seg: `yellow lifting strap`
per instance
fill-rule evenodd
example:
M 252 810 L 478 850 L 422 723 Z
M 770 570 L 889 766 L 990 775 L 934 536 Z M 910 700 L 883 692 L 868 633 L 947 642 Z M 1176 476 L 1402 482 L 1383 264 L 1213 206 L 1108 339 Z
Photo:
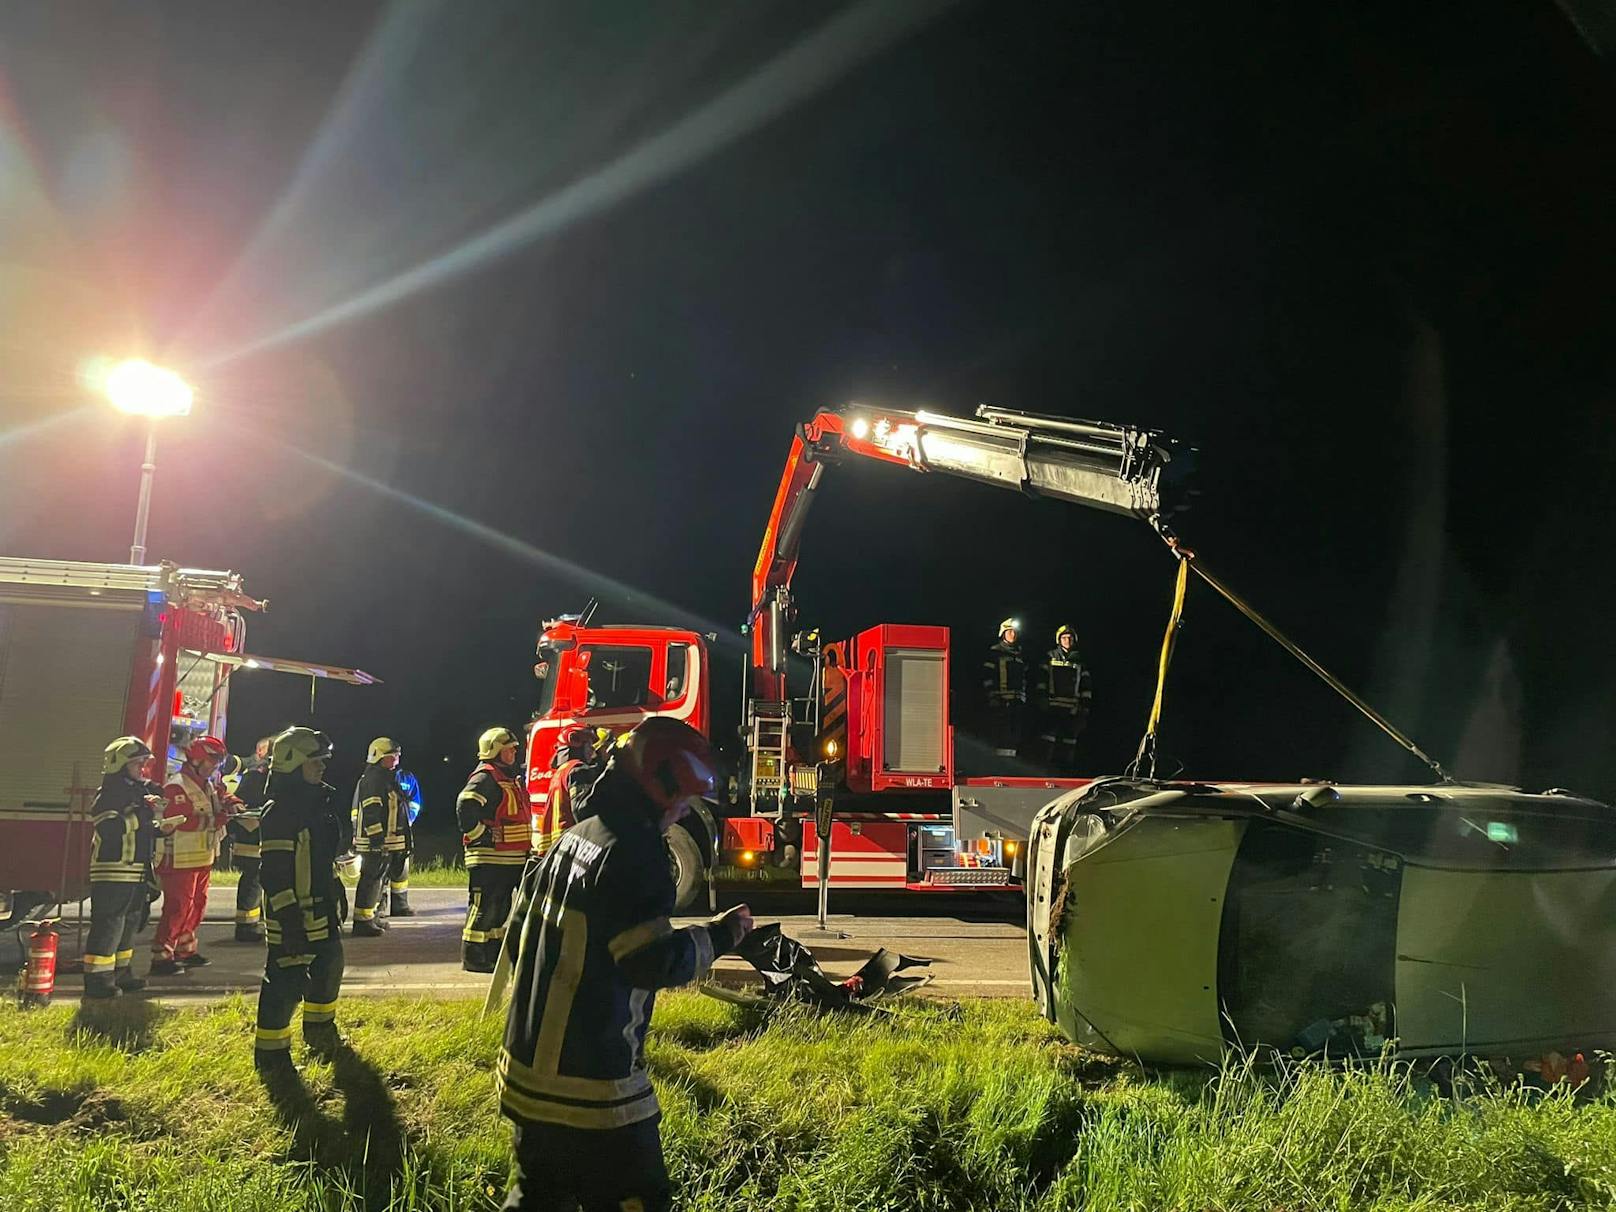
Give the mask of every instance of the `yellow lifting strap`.
M 1359 695 L 1354 692 L 1284 634 L 1271 622 L 1209 571 L 1192 550 L 1184 546 L 1161 520 L 1155 519 L 1152 524 L 1179 562 L 1173 608 L 1162 650 L 1156 694 L 1148 726 L 1135 758 L 1126 771 L 1130 777 L 1139 777 L 1148 763 L 1147 778 L 1155 778 L 1156 738 L 1162 712 L 1166 675 L 1181 621 L 1188 573 L 1192 564 L 1197 575 L 1255 625 L 1398 744 L 1423 763 L 1441 780 L 1446 782 L 1452 779 L 1445 768 Z
M 1189 564 L 1193 554 L 1174 546 L 1174 553 L 1179 561 L 1170 616 L 1167 626 L 1160 655 L 1155 696 L 1146 729 L 1135 758 L 1128 768 L 1128 775 L 1138 777 L 1142 772 L 1146 778 L 1153 778 L 1155 773 L 1156 741 L 1163 709 L 1166 681 L 1178 634 L 1182 626 L 1183 611 L 1187 592 Z

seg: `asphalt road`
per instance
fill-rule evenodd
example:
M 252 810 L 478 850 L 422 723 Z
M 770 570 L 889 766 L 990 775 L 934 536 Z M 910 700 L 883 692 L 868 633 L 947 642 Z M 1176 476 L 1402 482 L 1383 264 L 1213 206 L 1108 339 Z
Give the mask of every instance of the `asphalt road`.
M 833 895 L 827 933 L 819 934 L 811 895 L 773 892 L 749 897 L 758 922 L 779 921 L 787 933 L 809 946 L 826 971 L 838 979 L 851 974 L 879 947 L 932 961 L 930 993 L 942 996 L 1029 997 L 1021 901 L 1009 898 L 991 900 L 942 894 L 899 898 L 868 894 Z M 481 998 L 489 978 L 461 970 L 458 953 L 467 897 L 462 890 L 422 888 L 411 891 L 416 917 L 392 920 L 385 938 L 345 938 L 344 994 Z M 213 963 L 178 976 L 152 978 L 149 992 L 160 1000 L 212 999 L 256 991 L 263 967 L 263 946 L 233 942 L 234 887 L 211 890 L 206 923 L 199 933 L 200 949 Z M 722 983 L 746 987 L 757 979 L 741 960 L 724 959 L 714 969 Z M 58 979 L 58 997 L 76 999 L 81 995 L 82 977 L 65 970 Z M 136 940 L 135 971 L 146 974 L 152 926 Z M 69 961 L 77 956 L 71 912 L 63 928 L 63 958 Z

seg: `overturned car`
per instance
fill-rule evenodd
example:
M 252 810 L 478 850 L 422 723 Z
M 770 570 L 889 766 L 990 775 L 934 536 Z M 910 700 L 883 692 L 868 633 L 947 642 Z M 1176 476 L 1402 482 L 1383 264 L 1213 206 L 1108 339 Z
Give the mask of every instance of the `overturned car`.
M 1277 1049 L 1297 1055 L 1379 1054 L 1389 1041 L 1400 1056 L 1537 1057 L 1616 1048 L 1616 809 L 1564 793 L 1531 794 L 1489 785 L 1377 786 L 1165 783 L 1108 778 L 1052 801 L 1035 817 L 1027 860 L 1030 965 L 1035 997 L 1046 1014 L 1076 1043 L 1156 1065 L 1214 1062 L 1229 1048 Z

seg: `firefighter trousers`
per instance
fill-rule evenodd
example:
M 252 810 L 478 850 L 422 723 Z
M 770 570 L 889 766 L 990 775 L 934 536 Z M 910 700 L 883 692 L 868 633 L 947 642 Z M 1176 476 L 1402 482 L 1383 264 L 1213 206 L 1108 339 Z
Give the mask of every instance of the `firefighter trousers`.
M 196 931 L 203 919 L 211 875 L 210 866 L 191 869 L 167 869 L 159 873 L 163 893 L 161 914 L 153 942 L 153 958 L 182 960 L 197 953 Z
M 127 982 L 132 977 L 133 943 L 147 904 L 145 881 L 134 883 L 96 881 L 91 883 L 91 921 L 86 939 L 83 960 L 86 992 L 96 989 L 104 991 Z
M 1013 699 L 990 702 L 988 714 L 988 725 L 989 737 L 998 756 L 1018 756 L 1023 739 L 1025 703 Z
M 663 1212 L 673 1207 L 672 1190 L 661 1150 L 658 1116 L 641 1122 L 612 1130 L 586 1130 L 546 1124 L 518 1123 L 514 1130 L 516 1169 L 503 1209 L 507 1212 L 647 1212 Z
M 389 891 L 392 908 L 406 908 L 408 855 L 405 851 L 372 851 L 361 854 L 361 870 L 355 895 L 354 922 L 370 921 L 377 917 L 382 904 L 384 883 Z
M 292 1033 L 291 1021 L 301 1002 L 304 1035 L 319 1034 L 316 1028 L 333 1029 L 344 968 L 344 955 L 340 934 L 320 941 L 305 941 L 295 950 L 279 942 L 268 945 L 265 971 L 260 988 L 256 1024 L 255 1048 L 260 1052 L 290 1049 Z
M 503 865 L 480 864 L 469 867 L 468 916 L 462 935 L 463 969 L 478 972 L 492 972 L 500 952 L 515 893 L 520 883 L 524 867 L 519 864 Z
M 1078 742 L 1087 720 L 1087 712 L 1058 707 L 1049 707 L 1044 710 L 1039 739 L 1039 759 L 1063 772 L 1075 771 Z
M 239 935 L 243 928 L 253 929 L 260 926 L 262 921 L 262 903 L 261 858 L 236 856 L 234 865 L 239 874 L 236 902 L 235 923 Z

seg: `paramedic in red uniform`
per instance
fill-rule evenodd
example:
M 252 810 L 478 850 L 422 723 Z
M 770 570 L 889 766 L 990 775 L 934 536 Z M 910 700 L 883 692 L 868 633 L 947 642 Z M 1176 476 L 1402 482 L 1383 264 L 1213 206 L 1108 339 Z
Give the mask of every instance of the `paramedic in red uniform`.
M 166 838 L 157 872 L 163 891 L 162 911 L 153 943 L 152 975 L 170 975 L 211 962 L 197 951 L 196 931 L 204 917 L 212 865 L 218 853 L 220 835 L 229 817 L 242 807 L 241 801 L 226 793 L 215 776 L 229 752 L 220 739 L 206 735 L 186 746 L 184 763 L 165 788 L 167 818 L 181 818 Z
M 661 1152 L 658 1103 L 645 1067 L 644 1042 L 656 990 L 686 984 L 704 975 L 715 957 L 734 949 L 753 927 L 748 907 L 738 906 L 708 922 L 675 929 L 669 921 L 676 899 L 663 836 L 698 798 L 713 791 L 718 767 L 706 740 L 685 722 L 654 716 L 639 724 L 591 788 L 584 816 L 526 874 L 503 946 L 512 969 L 511 1002 L 496 1080 L 503 1113 L 515 1122 L 516 1176 L 504 1206 L 508 1209 L 659 1212 L 671 1207 L 672 1192 Z

